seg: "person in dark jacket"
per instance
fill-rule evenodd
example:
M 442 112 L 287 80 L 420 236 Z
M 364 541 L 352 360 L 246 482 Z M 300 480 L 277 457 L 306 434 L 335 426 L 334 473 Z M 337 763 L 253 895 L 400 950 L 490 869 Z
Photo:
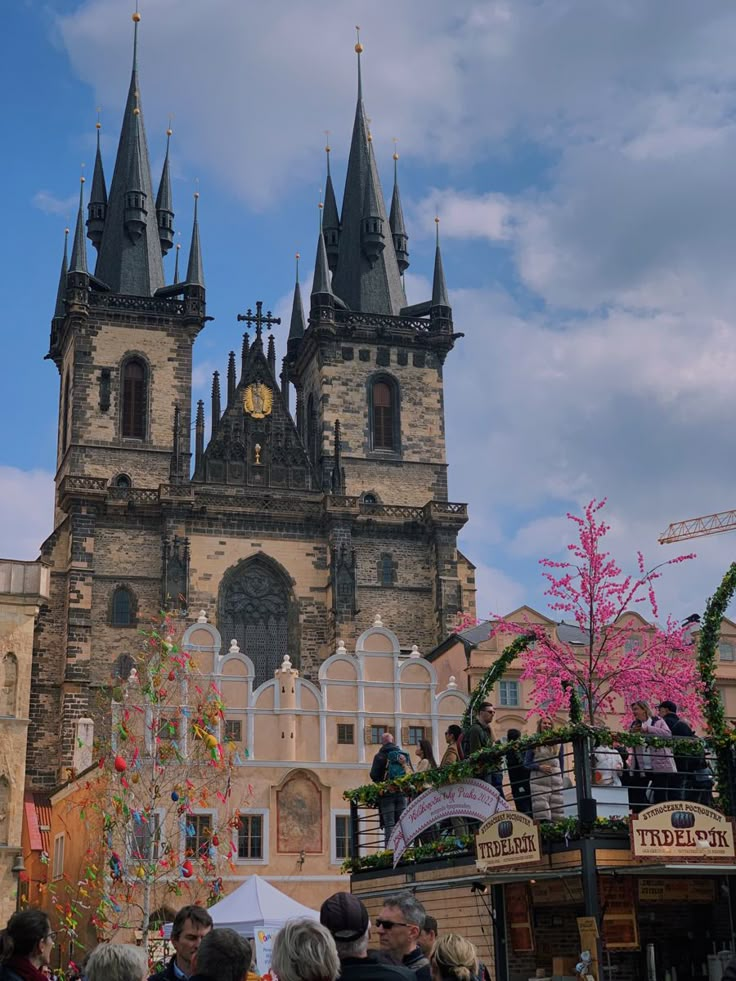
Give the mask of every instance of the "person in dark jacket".
M 12 915 L 0 940 L 0 981 L 49 981 L 42 969 L 48 968 L 54 945 L 55 935 L 52 931 L 49 916 L 37 909 L 28 909 Z
M 524 764 L 523 756 L 516 750 L 509 750 L 506 755 L 507 771 L 512 794 L 517 811 L 532 816 L 532 807 L 530 793 L 530 776 L 529 771 Z M 512 727 L 507 733 L 507 741 L 512 742 L 521 738 L 521 731 Z
M 494 744 L 495 739 L 491 724 L 495 713 L 495 708 L 490 702 L 484 701 L 477 710 L 476 719 L 467 731 L 467 755 L 471 755 Z M 503 772 L 499 769 L 493 769 L 484 774 L 483 779 L 490 783 L 503 797 Z
M 698 766 L 706 766 L 702 754 L 700 756 L 679 752 L 676 744 L 673 749 L 676 768 L 677 772 L 670 775 L 670 790 L 668 796 L 668 800 L 681 800 L 686 798 L 691 784 L 691 775 Z M 658 714 L 664 721 L 670 730 L 673 737 L 688 738 L 696 739 L 695 731 L 677 715 L 677 704 L 670 700 L 664 700 L 657 707 Z
M 322 905 L 320 912 L 320 923 L 333 935 L 340 963 L 340 981 L 414 981 L 414 975 L 409 969 L 397 964 L 381 961 L 376 953 L 367 951 L 371 933 L 371 925 L 366 907 L 357 896 L 346 892 L 338 892 L 329 897 Z
M 418 937 L 426 919 L 426 910 L 411 892 L 398 892 L 384 898 L 381 914 L 376 919 L 381 950 L 393 960 L 410 969 L 415 974 L 415 981 L 431 981 L 431 973 L 430 962 L 418 945 Z
M 370 772 L 370 779 L 375 783 L 381 783 L 389 778 L 389 755 L 396 751 L 406 758 L 410 772 L 411 763 L 409 756 L 394 742 L 393 735 L 385 731 L 382 736 L 382 745 L 373 760 Z M 401 793 L 389 793 L 379 798 L 379 811 L 384 833 L 384 839 L 387 846 L 395 825 L 407 804 L 406 796 Z
M 244 981 L 252 961 L 252 949 L 249 941 L 230 928 L 213 928 L 203 937 L 193 958 L 195 972 L 192 976 L 192 981 Z
M 178 911 L 172 925 L 171 941 L 176 952 L 164 969 L 150 976 L 149 981 L 183 981 L 194 973 L 192 962 L 202 940 L 212 928 L 213 922 L 209 913 L 202 907 L 195 905 L 186 905 Z

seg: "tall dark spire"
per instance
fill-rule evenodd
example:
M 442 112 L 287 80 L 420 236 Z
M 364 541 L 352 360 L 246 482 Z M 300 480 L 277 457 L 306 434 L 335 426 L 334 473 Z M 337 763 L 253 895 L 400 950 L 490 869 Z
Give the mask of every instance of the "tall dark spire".
M 433 308 L 443 307 L 449 310 L 450 306 L 444 273 L 440 248 L 439 235 L 439 217 L 435 217 L 436 229 L 436 245 L 432 297 L 431 304 Z
M 300 256 L 298 252 L 296 255 L 296 273 L 290 325 L 287 346 L 287 350 L 289 358 L 293 358 L 296 354 L 305 331 L 305 320 L 300 288 L 299 277 L 299 262 Z
M 95 249 L 99 250 L 104 230 L 107 210 L 107 193 L 100 147 L 100 136 L 101 124 L 99 118 L 96 124 L 97 136 L 97 142 L 92 184 L 88 205 L 87 234 Z
M 334 304 L 334 296 L 330 281 L 330 276 L 323 233 L 320 227 L 318 241 L 312 287 L 312 296 L 319 295 L 325 295 L 333 298 Z
M 140 15 L 136 11 L 133 15 L 134 25 L 134 43 L 132 72 L 120 135 L 115 165 L 107 202 L 106 215 L 95 272 L 96 276 L 115 293 L 140 296 L 151 296 L 165 285 L 157 216 L 155 208 L 149 157 L 142 112 L 137 64 L 138 30 Z
M 85 236 L 84 232 L 83 201 L 83 193 L 85 178 L 81 176 L 80 181 L 80 193 L 78 211 L 69 268 L 69 272 L 88 275 Z
M 234 403 L 236 388 L 236 371 L 235 352 L 230 350 L 229 356 L 227 373 L 228 393 L 228 406 L 230 406 Z
M 176 285 L 179 281 L 179 256 L 181 248 L 181 244 L 177 242 L 175 249 L 175 258 L 174 277 L 173 281 Z
M 369 313 L 397 315 L 406 303 L 399 269 L 392 239 L 387 237 L 388 221 L 385 204 L 374 156 L 362 95 L 361 55 L 363 47 L 359 40 L 355 47 L 358 57 L 358 96 L 343 199 L 338 258 L 333 280 L 334 293 L 351 309 Z
M 211 437 L 215 436 L 221 416 L 221 400 L 219 376 L 219 372 L 215 370 L 213 374 L 212 390 L 211 395 L 211 410 L 212 414 L 211 423 Z
M 399 155 L 395 150 L 393 155 L 394 167 L 394 183 L 389 221 L 397 262 L 402 276 L 409 265 L 408 238 L 405 226 L 398 182 L 398 163 Z
M 249 348 L 249 336 L 247 332 L 242 335 L 243 337 L 241 355 L 241 384 L 245 377 Z
M 172 131 L 170 125 L 166 132 L 167 137 L 166 150 L 162 173 L 156 200 L 156 209 L 160 243 L 162 254 L 166 255 L 174 243 L 174 228 L 173 224 L 174 216 L 170 175 L 169 154 Z
M 203 462 L 204 450 L 204 431 L 205 427 L 204 414 L 204 403 L 200 399 L 197 404 L 195 427 L 195 474 L 199 471 Z
M 64 235 L 64 246 L 57 293 L 54 315 L 54 319 L 63 319 L 65 315 L 65 307 L 64 298 L 67 286 L 68 260 L 68 246 L 69 228 L 66 228 Z
M 325 147 L 327 166 L 327 170 L 322 227 L 325 239 L 325 245 L 330 269 L 333 273 L 337 265 L 339 250 L 339 241 L 340 223 L 339 216 L 330 169 L 330 156 L 331 148 L 328 141 Z
M 267 355 L 267 360 L 272 377 L 276 380 L 276 363 L 275 340 L 272 334 L 268 336 Z
M 194 214 L 191 243 L 190 248 L 186 280 L 187 284 L 192 285 L 196 285 L 204 288 L 204 277 L 200 243 L 198 217 L 198 205 L 199 193 L 195 191 L 194 198 Z

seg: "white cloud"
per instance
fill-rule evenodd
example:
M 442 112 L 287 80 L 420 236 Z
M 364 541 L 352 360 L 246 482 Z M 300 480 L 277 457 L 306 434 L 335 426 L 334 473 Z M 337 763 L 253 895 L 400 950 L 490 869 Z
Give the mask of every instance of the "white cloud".
M 40 469 L 28 471 L 8 466 L 0 466 L 0 499 L 3 503 L 0 521 L 0 557 L 32 561 L 38 557 L 39 546 L 53 529 L 53 474 Z
M 45 190 L 39 190 L 34 195 L 32 201 L 33 206 L 44 213 L 52 215 L 59 215 L 67 217 L 71 224 L 71 219 L 77 210 L 78 202 L 78 197 L 74 195 L 63 199 L 57 197 L 50 192 Z
M 423 228 L 425 233 L 435 235 L 435 216 L 440 216 L 441 238 L 483 238 L 493 241 L 508 240 L 511 236 L 512 209 L 507 196 L 490 192 L 481 196 L 457 190 L 444 191 L 434 188 L 423 200 L 412 207 L 415 228 Z
M 478 563 L 476 570 L 477 606 L 477 619 L 485 619 L 504 614 L 517 608 L 525 602 L 527 590 L 521 582 L 516 581 L 502 570 L 482 563 Z

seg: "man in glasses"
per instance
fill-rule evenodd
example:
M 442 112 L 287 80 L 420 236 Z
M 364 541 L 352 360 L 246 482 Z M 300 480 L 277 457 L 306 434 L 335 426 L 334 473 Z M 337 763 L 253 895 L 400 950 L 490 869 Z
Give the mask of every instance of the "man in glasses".
M 320 922 L 333 936 L 340 961 L 340 981 L 414 981 L 413 973 L 401 965 L 380 960 L 378 953 L 367 950 L 371 934 L 371 925 L 366 907 L 357 896 L 346 892 L 338 892 L 327 899 L 322 905 L 320 912 Z
M 378 933 L 381 950 L 397 963 L 402 964 L 413 971 L 417 981 L 431 981 L 431 973 L 430 962 L 418 945 L 417 941 L 426 919 L 426 912 L 423 906 L 410 892 L 400 892 L 388 896 L 384 899 L 383 909 L 375 921 Z
M 468 730 L 468 745 L 467 750 L 468 756 L 484 748 L 491 746 L 496 741 L 491 725 L 495 712 L 495 708 L 490 702 L 484 701 L 478 708 L 475 721 Z M 499 769 L 487 772 L 483 778 L 489 783 L 503 796 L 503 771 Z

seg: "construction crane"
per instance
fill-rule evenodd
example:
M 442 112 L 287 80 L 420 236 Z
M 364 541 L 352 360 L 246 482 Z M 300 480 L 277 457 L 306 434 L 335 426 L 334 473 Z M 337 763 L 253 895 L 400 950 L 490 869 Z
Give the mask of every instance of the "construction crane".
M 716 513 L 700 517 L 672 523 L 658 539 L 660 544 L 664 544 L 736 530 L 736 509 Z

